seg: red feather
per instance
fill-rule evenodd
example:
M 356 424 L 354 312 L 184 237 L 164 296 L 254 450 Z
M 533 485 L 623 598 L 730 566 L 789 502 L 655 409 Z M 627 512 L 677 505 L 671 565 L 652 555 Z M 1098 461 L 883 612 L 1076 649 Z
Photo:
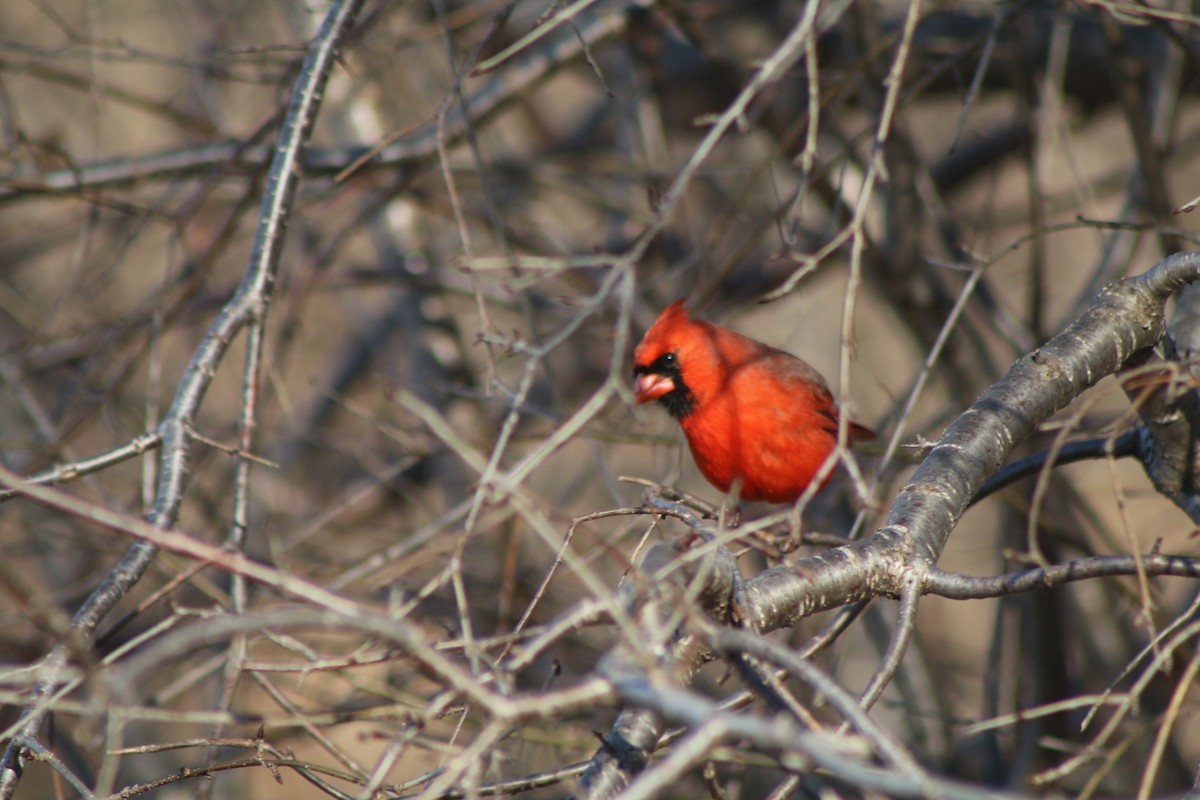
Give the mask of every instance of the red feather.
M 710 483 L 724 493 L 738 483 L 742 499 L 791 504 L 801 496 L 836 447 L 839 410 L 825 381 L 815 369 L 795 356 L 711 323 L 690 318 L 681 299 L 667 307 L 647 332 L 634 353 L 635 397 L 641 403 L 658 400 L 679 420 L 700 471 Z M 870 429 L 850 421 L 848 434 L 851 441 L 875 437 Z

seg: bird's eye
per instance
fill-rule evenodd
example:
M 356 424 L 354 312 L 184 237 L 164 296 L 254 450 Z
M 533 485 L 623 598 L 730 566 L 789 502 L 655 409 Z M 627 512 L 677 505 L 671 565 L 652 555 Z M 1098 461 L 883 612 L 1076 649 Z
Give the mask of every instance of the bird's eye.
M 661 361 L 664 366 L 674 366 L 677 362 L 677 357 L 675 353 L 666 353 L 661 357 Z

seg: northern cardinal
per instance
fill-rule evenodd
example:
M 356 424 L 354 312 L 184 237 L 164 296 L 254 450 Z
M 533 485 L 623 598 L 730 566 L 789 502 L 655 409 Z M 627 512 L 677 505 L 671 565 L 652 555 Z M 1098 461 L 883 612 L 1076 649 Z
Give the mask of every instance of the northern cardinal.
M 826 383 L 813 367 L 793 355 L 705 321 L 690 318 L 681 299 L 665 308 L 634 351 L 634 395 L 638 403 L 658 401 L 681 425 L 700 471 L 713 486 L 727 494 L 736 484 L 741 499 L 793 504 L 805 491 L 836 446 L 839 410 Z M 848 433 L 850 440 L 874 438 L 872 430 L 850 421 Z

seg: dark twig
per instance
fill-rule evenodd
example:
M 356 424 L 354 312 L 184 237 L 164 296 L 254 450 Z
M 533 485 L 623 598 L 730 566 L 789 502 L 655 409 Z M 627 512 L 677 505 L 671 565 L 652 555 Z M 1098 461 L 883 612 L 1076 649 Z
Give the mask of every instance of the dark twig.
M 1138 574 L 1138 557 L 1131 555 L 1098 556 L 991 577 L 976 577 L 932 569 L 925 579 L 925 592 L 943 597 L 960 600 L 990 598 L 1026 592 L 1043 590 L 1077 581 L 1095 578 Z M 1172 576 L 1200 578 L 1200 559 L 1154 553 L 1140 555 L 1142 570 L 1149 576 Z
M 897 620 L 887 649 L 879 666 L 872 675 L 868 685 L 859 696 L 859 702 L 864 709 L 870 709 L 881 695 L 899 669 L 904 653 L 916 629 L 917 602 L 923 591 L 921 576 L 915 571 L 909 571 L 904 580 Z
M 1001 489 L 1021 479 L 1037 474 L 1041 470 L 1082 461 L 1106 458 L 1119 458 L 1137 454 L 1140 431 L 1132 430 L 1115 437 L 1105 437 L 1067 443 L 1057 450 L 1057 454 L 1052 459 L 1050 448 L 1006 464 L 988 479 L 971 500 L 971 506 Z

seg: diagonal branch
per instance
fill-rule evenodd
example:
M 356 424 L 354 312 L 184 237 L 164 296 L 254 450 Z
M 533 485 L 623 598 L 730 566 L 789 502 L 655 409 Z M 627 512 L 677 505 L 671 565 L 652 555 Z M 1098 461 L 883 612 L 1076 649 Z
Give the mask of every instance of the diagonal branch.
M 885 528 L 875 536 L 908 536 L 921 560 L 935 564 L 960 517 L 984 482 L 1003 465 L 1014 447 L 1035 432 L 1037 425 L 1064 407 L 1086 389 L 1122 368 L 1130 358 L 1157 344 L 1165 332 L 1165 303 L 1179 288 L 1200 278 L 1200 253 L 1186 253 L 1170 256 L 1142 275 L 1118 281 L 1103 290 L 1091 307 L 1074 323 L 1043 346 L 1024 356 L 949 427 L 896 499 Z
M 267 312 L 284 243 L 284 234 L 301 173 L 298 166 L 316 118 L 324 88 L 342 43 L 352 26 L 362 0 L 347 0 L 332 7 L 304 61 L 273 157 L 250 262 L 242 284 L 217 317 L 191 358 L 170 408 L 160 426 L 162 459 L 154 505 L 148 519 L 156 528 L 170 528 L 177 520 L 188 472 L 189 432 L 205 395 L 233 338 L 249 321 L 262 319 Z M 139 580 L 158 550 L 152 545 L 138 540 L 79 609 L 72 622 L 73 630 L 83 637 L 90 637 L 99 623 Z M 42 701 L 52 693 L 57 683 L 57 673 L 67 661 L 67 650 L 60 645 L 49 654 L 42 665 L 43 676 L 24 711 L 19 732 L 0 760 L 0 800 L 11 798 L 22 775 L 27 749 L 16 742 L 35 740 L 47 710 Z

